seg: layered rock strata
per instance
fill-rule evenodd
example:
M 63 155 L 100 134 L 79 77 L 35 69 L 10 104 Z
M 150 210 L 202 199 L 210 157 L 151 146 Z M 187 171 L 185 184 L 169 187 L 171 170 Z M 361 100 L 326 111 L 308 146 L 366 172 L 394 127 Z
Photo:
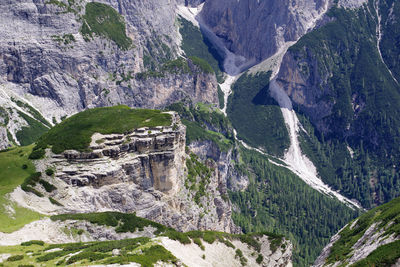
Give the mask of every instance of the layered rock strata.
M 181 123 L 177 114 L 172 112 L 173 121 L 170 126 L 137 129 L 129 133 L 108 135 L 94 134 L 90 146 L 90 152 L 81 152 L 69 150 L 57 155 L 48 151 L 45 159 L 36 162 L 37 170 L 44 172 L 49 167 L 55 169 L 55 178 L 45 178 L 57 187 L 56 191 L 47 194 L 42 188 L 37 187 L 42 193 L 57 200 L 64 207 L 58 207 L 44 203 L 35 205 L 32 199 L 27 206 L 43 213 L 54 214 L 69 212 L 93 212 L 110 210 L 130 213 L 135 211 L 138 216 L 150 219 L 183 231 L 200 229 L 230 232 L 237 232 L 241 231 L 233 223 L 231 217 L 231 204 L 225 196 L 227 190 L 219 185 L 223 183 L 217 164 L 212 161 L 204 161 L 205 166 L 210 170 L 209 183 L 205 184 L 207 194 L 194 201 L 195 193 L 185 185 L 187 174 L 185 144 L 185 126 Z M 12 198 L 22 205 L 21 199 L 16 192 Z M 31 198 L 36 198 L 33 194 L 26 194 Z

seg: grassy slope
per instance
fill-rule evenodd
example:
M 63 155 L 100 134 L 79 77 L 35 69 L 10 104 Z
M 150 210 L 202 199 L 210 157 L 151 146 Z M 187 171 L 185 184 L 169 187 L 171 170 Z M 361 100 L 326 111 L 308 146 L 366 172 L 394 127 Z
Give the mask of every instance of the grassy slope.
M 400 198 L 396 198 L 388 203 L 371 210 L 359 217 L 357 223 L 353 229 L 350 229 L 351 222 L 339 233 L 340 239 L 333 244 L 330 254 L 326 261 L 330 263 L 339 260 L 344 260 L 351 257 L 352 247 L 364 234 L 367 229 L 374 223 L 378 223 L 379 230 L 380 228 L 387 227 L 384 232 L 384 235 L 390 235 L 394 233 L 396 236 L 400 235 Z M 375 262 L 377 253 L 382 253 L 382 256 L 388 257 L 391 253 L 386 253 L 393 249 L 392 257 L 395 253 L 400 258 L 398 247 L 392 248 L 393 244 L 386 248 L 382 248 L 371 256 L 370 260 Z M 391 222 L 395 222 L 392 225 Z M 372 260 L 373 257 L 375 260 Z
M 126 50 L 130 48 L 132 44 L 132 40 L 126 35 L 125 23 L 122 16 L 114 9 L 108 5 L 94 2 L 86 3 L 86 9 L 85 14 L 83 17 L 84 21 L 81 30 L 81 32 L 86 40 L 90 39 L 95 34 L 101 36 L 103 36 L 113 41 L 122 49 Z
M 32 145 L 27 147 L 20 147 L 4 152 L 0 152 L 0 230 L 2 232 L 11 232 L 16 230 L 28 223 L 40 219 L 41 215 L 30 210 L 18 206 L 14 203 L 12 203 L 5 198 L 5 195 L 13 191 L 18 186 L 31 174 L 35 172 L 35 169 L 32 163 L 28 159 L 28 155 L 32 149 Z M 5 206 L 7 206 L 10 205 L 15 210 L 15 214 L 9 215 L 6 211 Z M 26 169 L 21 168 L 24 164 L 28 165 Z
M 238 133 L 239 138 L 243 139 L 247 143 L 255 147 L 261 147 L 271 154 L 275 155 L 282 156 L 285 149 L 288 148 L 290 143 L 287 129 L 281 112 L 278 104 L 269 96 L 268 89 L 270 73 L 259 73 L 255 75 L 250 75 L 244 74 L 236 81 L 233 87 L 233 93 L 229 98 L 227 111 L 228 116 Z
M 23 126 L 17 133 L 16 131 L 16 136 L 21 145 L 24 146 L 29 145 L 33 143 L 38 140 L 40 136 L 47 132 L 49 128 L 45 127 L 42 123 L 34 119 L 22 112 L 18 112 L 18 113 L 28 124 L 28 126 Z
M 13 255 L 23 255 L 22 259 L 14 261 L 5 261 L 5 266 L 20 266 L 24 264 L 29 264 L 33 266 L 52 266 L 73 264 L 73 266 L 86 266 L 94 264 L 126 264 L 130 262 L 136 262 L 144 266 L 153 266 L 157 261 L 172 262 L 177 261 L 171 253 L 161 246 L 149 240 L 149 238 L 143 237 L 138 238 L 112 241 L 74 243 L 55 245 L 42 245 L 18 246 L 0 247 L 0 254 L 5 253 Z M 112 249 L 120 249 L 121 256 L 112 256 Z M 60 251 L 52 252 L 47 252 L 47 250 L 56 248 L 60 249 Z M 71 257 L 67 256 L 73 253 L 77 254 Z M 28 256 L 30 252 L 33 256 Z
M 144 127 L 165 126 L 171 125 L 171 115 L 163 113 L 158 110 L 132 109 L 126 106 L 116 106 L 114 107 L 96 108 L 87 110 L 72 116 L 61 123 L 57 125 L 39 139 L 37 146 L 43 148 L 47 146 L 52 146 L 52 151 L 56 153 L 60 153 L 68 149 L 73 149 L 81 151 L 86 151 L 91 141 L 91 136 L 96 132 L 104 134 L 123 133 L 130 131 L 136 128 Z
M 222 62 L 222 59 L 218 55 L 211 47 L 209 43 L 204 37 L 200 30 L 196 27 L 189 21 L 181 17 L 177 17 L 180 24 L 180 32 L 183 38 L 182 43 L 182 49 L 188 57 L 196 57 L 202 59 L 208 63 L 216 74 L 218 82 L 221 83 L 223 82 L 223 74 L 220 66 L 218 61 Z M 210 72 L 209 68 L 206 64 L 204 69 Z M 204 66 L 204 62 L 202 65 Z

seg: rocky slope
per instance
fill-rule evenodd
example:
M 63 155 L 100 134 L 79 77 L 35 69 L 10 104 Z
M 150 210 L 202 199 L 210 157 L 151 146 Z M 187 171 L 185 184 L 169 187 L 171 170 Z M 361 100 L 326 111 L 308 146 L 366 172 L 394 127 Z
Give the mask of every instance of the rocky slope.
M 305 1 L 301 0 L 291 1 L 263 1 L 249 0 L 243 1 L 226 0 L 222 1 L 206 1 L 200 16 L 207 26 L 219 37 L 223 39 L 228 49 L 235 54 L 243 56 L 249 60 L 253 60 L 259 62 L 273 55 L 282 46 L 287 42 L 295 41 L 309 30 L 315 22 L 327 9 L 329 4 L 329 0 L 321 0 Z
M 351 222 L 342 229 L 339 233 L 332 237 L 331 241 L 323 250 L 313 266 L 394 266 L 398 266 L 400 255 L 399 249 L 400 239 L 400 233 L 398 229 L 399 207 L 400 199 L 398 198 L 386 204 L 367 212 L 357 219 Z
M 9 234 L 0 234 L 0 245 L 16 245 L 13 250 L 8 247 L 0 247 L 0 263 L 13 255 L 25 255 L 24 263 L 40 262 L 49 266 L 63 260 L 78 266 L 89 264 L 99 266 L 104 266 L 108 263 L 129 263 L 134 266 L 161 264 L 168 264 L 167 266 L 261 266 L 292 266 L 291 258 L 292 244 L 281 236 L 271 234 L 233 235 L 224 233 L 195 231 L 186 233 L 179 233 L 165 227 L 132 215 L 124 215 L 128 220 L 121 219 L 118 227 L 108 225 L 108 221 L 123 214 L 111 213 L 99 213 L 95 214 L 85 214 L 85 219 L 74 218 L 70 215 L 55 216 L 29 224 L 19 231 Z M 30 251 L 38 248 L 46 250 L 36 252 L 32 258 Z M 140 257 L 128 257 L 133 255 L 143 255 L 146 262 L 141 261 Z M 157 252 L 147 252 L 158 246 Z M 95 257 L 98 252 L 106 253 L 99 257 Z M 29 241 L 34 237 L 33 246 Z M 125 229 L 118 229 L 122 224 Z M 90 258 L 90 263 L 83 261 Z M 73 242 L 83 242 L 78 245 Z M 99 218 L 107 219 L 102 222 Z M 21 259 L 16 261 L 21 264 Z M 121 259 L 121 255 L 126 258 Z
M 184 98 L 188 97 L 195 101 L 217 103 L 217 84 L 214 75 L 205 73 L 198 67 L 190 62 L 178 66 L 172 62 L 180 53 L 179 43 L 180 38 L 175 19 L 176 2 L 166 1 L 102 1 L 107 4 L 99 7 L 84 1 L 44 1 L 19 0 L 2 2 L 0 25 L 10 25 L 1 29 L 0 92 L 1 106 L 5 107 L 11 97 L 21 99 L 40 112 L 49 122 L 60 121 L 61 117 L 72 114 L 90 107 L 114 105 L 120 103 L 135 107 L 160 108 Z M 16 128 L 11 125 L 6 125 L 17 144 L 21 143 L 21 139 L 15 138 L 18 131 L 29 122 L 15 112 L 6 109 L 9 117 L 20 122 Z M 1 148 L 11 143 L 9 139 L 2 139 Z
M 201 161 L 192 152 L 190 156 L 185 152 L 185 126 L 181 124 L 179 116 L 172 112 L 172 121 L 170 126 L 163 126 L 142 128 L 123 134 L 93 134 L 89 148 L 90 152 L 81 152 L 74 150 L 66 150 L 60 154 L 55 154 L 48 149 L 45 158 L 35 161 L 36 170 L 44 174 L 49 168 L 55 173 L 54 177 L 42 176 L 44 180 L 57 188 L 51 192 L 46 192 L 46 188 L 37 184 L 36 189 L 44 195 L 53 199 L 53 201 L 19 189 L 10 194 L 11 199 L 23 206 L 45 214 L 88 212 L 110 210 L 130 213 L 135 212 L 140 216 L 162 223 L 181 231 L 186 231 L 199 229 L 206 230 L 214 230 L 234 233 L 240 231 L 233 223 L 231 219 L 231 205 L 227 197 L 226 183 L 227 175 L 221 173 L 215 162 L 205 159 Z M 188 177 L 194 170 L 198 171 L 189 179 L 193 179 L 193 186 L 189 187 L 187 183 Z M 200 183 L 202 187 L 198 187 L 195 183 Z M 53 203 L 55 199 L 59 206 Z M 68 118 L 64 125 L 69 123 Z

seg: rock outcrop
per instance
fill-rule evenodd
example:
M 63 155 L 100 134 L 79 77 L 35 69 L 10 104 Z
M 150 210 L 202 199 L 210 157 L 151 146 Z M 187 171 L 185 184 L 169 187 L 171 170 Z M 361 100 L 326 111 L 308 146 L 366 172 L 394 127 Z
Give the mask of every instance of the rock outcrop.
M 111 6 L 122 15 L 127 37 L 132 40 L 133 45 L 127 49 L 121 48 L 113 41 L 103 36 L 94 35 L 92 39 L 84 38 L 82 28 L 86 4 L 91 1 L 75 1 L 18 0 L 1 2 L 0 21 L 0 48 L 0 88 L 5 95 L 1 94 L 0 98 L 5 101 L 10 97 L 25 99 L 33 107 L 43 114 L 49 122 L 58 121 L 62 118 L 88 108 L 124 104 L 134 107 L 149 108 L 162 108 L 184 98 L 211 103 L 217 103 L 217 83 L 214 74 L 205 74 L 192 65 L 189 73 L 171 71 L 155 77 L 150 76 L 145 79 L 138 79 L 137 74 L 160 68 L 162 64 L 178 57 L 180 50 L 180 36 L 175 22 L 176 12 L 176 2 L 167 0 L 155 1 L 99 1 Z M 11 134 L 16 135 L 11 128 Z
M 51 168 L 55 170 L 54 178 L 45 178 L 57 187 L 56 191 L 48 193 L 39 186 L 35 188 L 64 206 L 51 205 L 47 200 L 24 192 L 18 188 L 10 197 L 21 205 L 48 214 L 73 213 L 81 212 L 116 211 L 128 213 L 136 212 L 138 216 L 153 220 L 182 231 L 197 230 L 212 230 L 238 233 L 241 230 L 232 223 L 230 202 L 226 197 L 226 182 L 221 180 L 220 170 L 215 162 L 208 160 L 200 164 L 206 168 L 208 174 L 207 183 L 204 183 L 206 195 L 199 195 L 196 190 L 187 187 L 185 182 L 188 178 L 188 170 L 186 164 L 187 155 L 185 151 L 185 126 L 181 123 L 177 114 L 172 112 L 173 120 L 171 126 L 147 128 L 141 128 L 129 133 L 107 135 L 93 134 L 89 152 L 81 152 L 68 150 L 60 154 L 54 154 L 48 151 L 45 159 L 36 161 L 37 170 L 44 173 L 46 169 Z
M 192 142 L 189 146 L 190 150 L 200 157 L 202 160 L 211 159 L 216 163 L 218 169 L 219 177 L 219 183 L 218 188 L 223 192 L 227 193 L 227 189 L 234 191 L 241 190 L 245 190 L 249 183 L 248 177 L 240 174 L 236 170 L 233 162 L 235 162 L 238 160 L 233 149 L 233 148 L 225 152 L 220 149 L 214 142 L 207 140 L 205 141 L 196 141 Z

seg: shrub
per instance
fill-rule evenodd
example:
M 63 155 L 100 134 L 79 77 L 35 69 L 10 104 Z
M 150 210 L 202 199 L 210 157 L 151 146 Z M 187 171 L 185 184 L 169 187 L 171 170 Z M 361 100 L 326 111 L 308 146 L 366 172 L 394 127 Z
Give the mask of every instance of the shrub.
M 57 189 L 55 186 L 48 182 L 42 179 L 41 180 L 40 178 L 39 183 L 42 185 L 46 191 L 47 192 L 51 192 Z
M 32 186 L 35 186 L 38 181 L 40 180 L 41 174 L 40 172 L 37 172 L 30 175 L 30 176 L 25 179 L 25 180 L 21 185 L 21 189 L 26 192 L 31 192 L 40 197 L 43 197 L 43 194 L 42 194 L 33 188 Z
M 23 164 L 22 166 L 22 170 L 23 168 L 24 170 L 28 168 L 27 164 Z
M 14 255 L 9 257 L 8 256 L 7 261 L 18 261 L 23 259 L 25 257 L 22 255 Z
M 193 242 L 198 245 L 201 249 L 202 250 L 203 250 L 204 252 L 205 248 L 200 239 L 201 238 L 195 238 L 194 237 Z
M 216 239 L 217 238 L 216 233 L 209 231 L 207 232 L 205 232 L 203 238 L 204 241 L 210 244 L 214 243 L 214 242 Z
M 179 241 L 180 243 L 185 244 L 191 244 L 191 241 L 186 234 L 182 233 L 172 229 L 168 229 L 163 235 L 164 235 L 173 240 Z
M 53 204 L 59 206 L 64 206 L 56 200 L 51 197 L 49 197 L 49 201 Z
M 263 262 L 263 257 L 260 253 L 256 259 L 256 261 L 259 265 L 260 264 Z
M 29 156 L 29 159 L 34 159 L 32 160 L 39 159 L 43 158 L 45 154 L 45 150 L 42 148 L 36 148 L 36 146 Z
M 44 244 L 44 242 L 40 240 L 33 240 L 29 241 L 21 243 L 21 247 L 22 246 L 38 245 L 43 246 Z
M 46 175 L 51 176 L 54 174 L 54 170 L 50 168 L 47 168 L 45 171 Z

